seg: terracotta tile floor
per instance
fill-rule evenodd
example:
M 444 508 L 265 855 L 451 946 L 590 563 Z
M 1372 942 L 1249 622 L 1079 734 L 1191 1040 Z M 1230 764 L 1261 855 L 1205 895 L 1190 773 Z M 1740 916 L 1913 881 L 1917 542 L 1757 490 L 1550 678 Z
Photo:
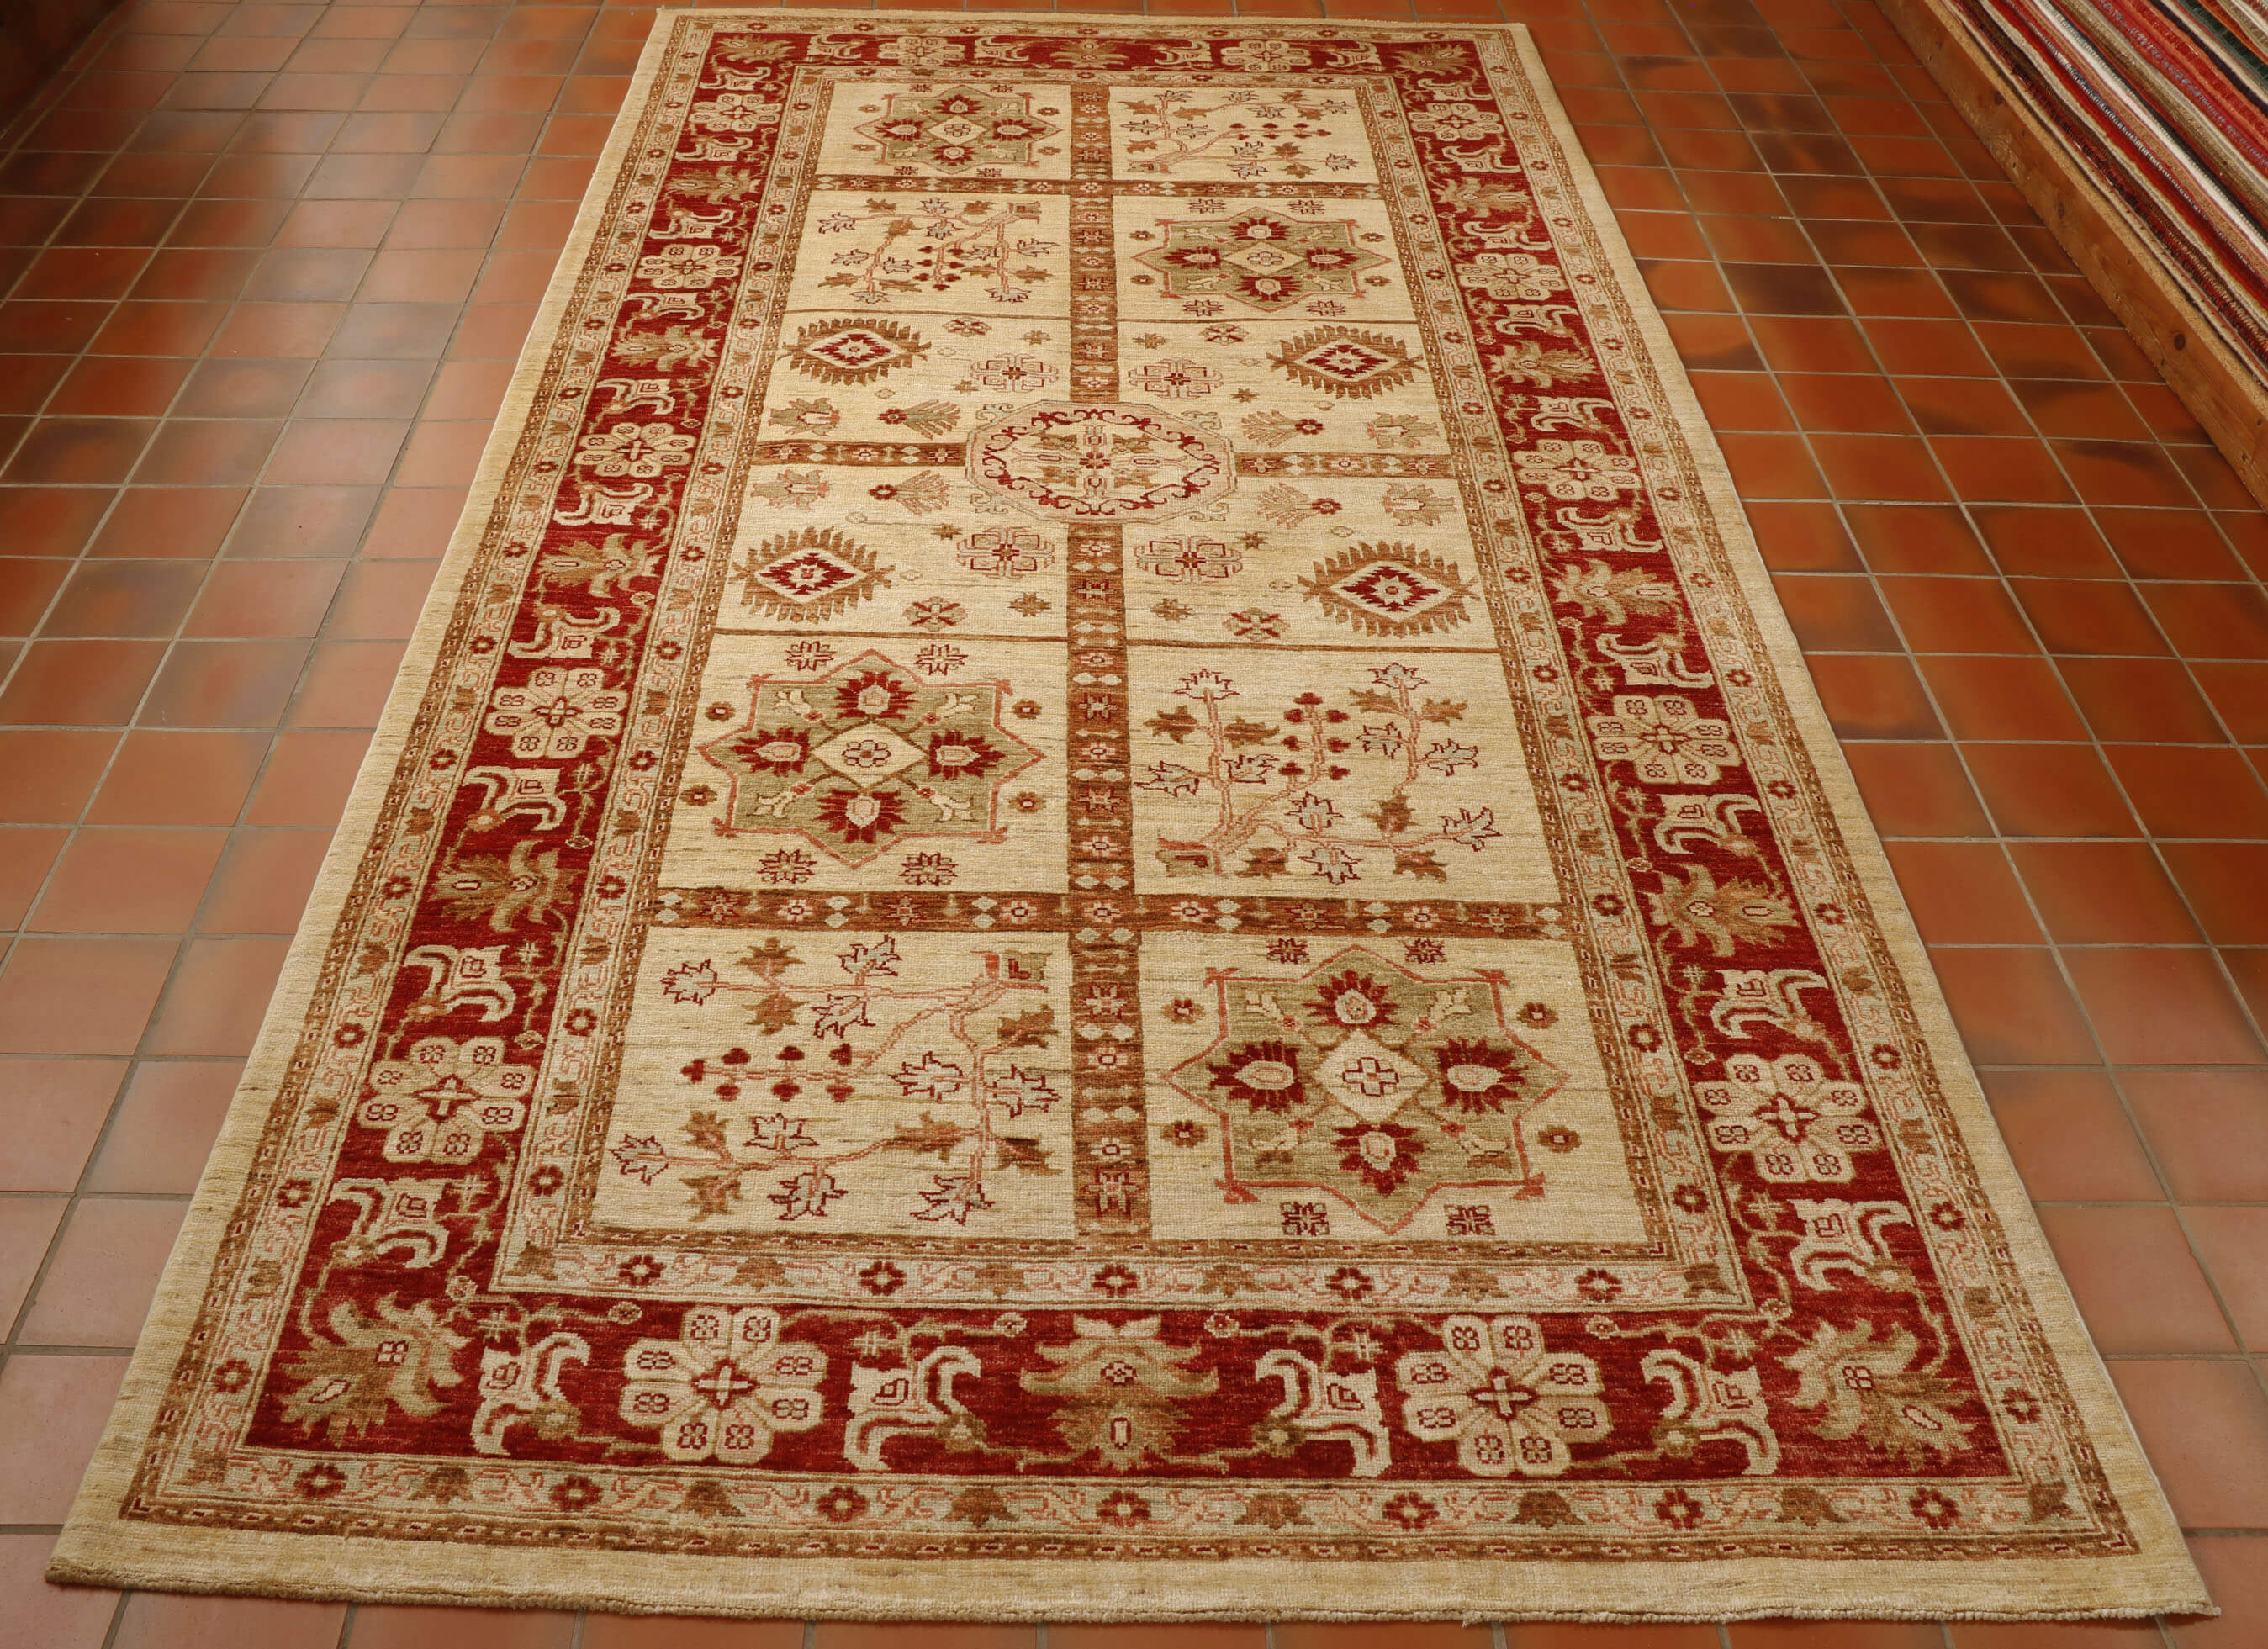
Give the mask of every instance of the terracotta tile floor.
M 129 3 L 0 147 L 0 1090 L 10 1145 L 0 1159 L 0 1646 L 535 1645 L 800 1646 L 802 1630 L 99 1594 L 44 1588 L 37 1573 L 94 1435 L 520 343 L 653 13 L 628 5 Z M 2242 1645 L 2268 1641 L 2268 522 L 1867 0 L 1504 0 L 1535 32 L 1718 426 L 1781 590 L 2053 1240 L 2227 1616 L 2144 1626 L 1508 1629 L 1508 1645 Z M 1030 1649 L 1031 1631 L 821 1625 L 816 1648 Z M 1274 1649 L 1492 1645 L 1460 1630 L 1283 1627 Z M 1149 1649 L 1167 1630 L 1055 1630 L 1049 1649 Z M 1173 1629 L 1178 1649 L 1266 1649 L 1258 1628 Z M 1495 18 L 1498 0 L 1419 0 L 1429 16 Z M 1409 15 L 1398 0 L 1332 1 L 1344 15 Z M 1226 12 L 1231 0 L 1160 0 L 1153 11 Z M 1314 0 L 1263 0 L 1246 11 L 1302 14 Z

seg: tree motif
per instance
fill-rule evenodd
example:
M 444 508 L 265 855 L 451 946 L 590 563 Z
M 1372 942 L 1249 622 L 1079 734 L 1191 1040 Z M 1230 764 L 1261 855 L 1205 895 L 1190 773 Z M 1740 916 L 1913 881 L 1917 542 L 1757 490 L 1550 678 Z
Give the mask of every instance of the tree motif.
M 1438 850 L 1454 846 L 1478 852 L 1500 834 L 1487 806 L 1438 815 L 1437 828 L 1420 829 L 1411 796 L 1425 784 L 1477 765 L 1482 748 L 1427 732 L 1462 719 L 1463 703 L 1416 696 L 1428 679 L 1408 666 L 1372 666 L 1373 686 L 1347 692 L 1352 712 L 1328 706 L 1320 694 L 1301 694 L 1273 720 L 1256 719 L 1227 707 L 1240 695 L 1231 679 L 1207 668 L 1185 676 L 1174 691 L 1185 703 L 1154 714 L 1145 725 L 1152 736 L 1189 749 L 1189 759 L 1151 762 L 1134 786 L 1213 813 L 1211 826 L 1195 837 L 1158 837 L 1158 857 L 1174 875 L 1213 874 L 1263 879 L 1304 873 L 1336 887 L 1383 871 L 1423 881 L 1446 879 Z M 1365 813 L 1351 815 L 1327 792 L 1359 771 L 1381 787 Z
M 906 983 L 895 937 L 886 935 L 838 953 L 843 981 L 806 979 L 796 953 L 775 939 L 744 954 L 728 976 L 711 959 L 679 964 L 663 980 L 664 996 L 682 1005 L 745 1007 L 752 1027 L 780 1045 L 768 1052 L 740 1046 L 692 1061 L 680 1072 L 701 1096 L 684 1129 L 689 1150 L 649 1136 L 623 1137 L 610 1149 L 621 1173 L 650 1184 L 667 1174 L 690 1194 L 696 1218 L 727 1214 L 741 1205 L 748 1180 L 773 1178 L 777 1189 L 764 1194 L 779 1222 L 824 1218 L 850 1189 L 846 1177 L 856 1164 L 886 1153 L 938 1159 L 939 1168 L 905 1211 L 916 1221 L 961 1226 L 993 1205 L 987 1177 L 998 1172 L 1055 1173 L 1030 1120 L 1049 1113 L 1063 1094 L 1045 1050 L 1059 1034 L 1044 993 L 1045 957 L 1015 951 L 979 954 L 976 972 L 954 983 Z M 725 1116 L 747 1101 L 747 1136 L 736 1142 Z M 826 1050 L 816 1057 L 803 1044 L 814 1038 Z

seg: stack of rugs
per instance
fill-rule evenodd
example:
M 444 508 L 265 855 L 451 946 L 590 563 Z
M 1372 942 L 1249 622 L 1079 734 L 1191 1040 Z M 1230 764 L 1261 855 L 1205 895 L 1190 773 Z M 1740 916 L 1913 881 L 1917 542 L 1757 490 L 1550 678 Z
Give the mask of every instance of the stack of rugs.
M 2168 278 L 2257 378 L 2268 381 L 2268 9 L 2255 0 L 1939 0 L 1933 9 L 1970 37 L 1954 43 L 1981 51 L 2019 99 L 2147 243 L 2154 243 Z

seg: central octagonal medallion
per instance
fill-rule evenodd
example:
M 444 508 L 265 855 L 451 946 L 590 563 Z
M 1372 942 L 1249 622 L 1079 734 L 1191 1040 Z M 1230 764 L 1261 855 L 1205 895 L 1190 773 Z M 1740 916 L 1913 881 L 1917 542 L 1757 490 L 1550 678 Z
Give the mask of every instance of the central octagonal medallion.
M 973 485 L 1006 499 L 1033 516 L 1051 521 L 1095 523 L 1169 518 L 1226 496 L 1234 486 L 1233 460 L 1226 438 L 1151 406 L 1137 403 L 1041 402 L 1016 409 L 976 428 L 968 445 L 968 474 Z

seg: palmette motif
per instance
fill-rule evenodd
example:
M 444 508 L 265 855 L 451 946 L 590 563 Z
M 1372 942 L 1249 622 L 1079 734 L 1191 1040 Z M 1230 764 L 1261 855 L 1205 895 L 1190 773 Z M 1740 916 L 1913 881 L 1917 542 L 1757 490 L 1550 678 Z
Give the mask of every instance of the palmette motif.
M 1612 283 L 1506 46 L 1479 31 L 1091 27 L 1058 19 L 881 24 L 680 13 L 400 768 L 128 1515 L 223 1528 L 508 1541 L 533 1524 L 637 1550 L 1143 1557 L 2090 1554 L 2133 1549 L 1935 1085 L 1930 1059 Z

